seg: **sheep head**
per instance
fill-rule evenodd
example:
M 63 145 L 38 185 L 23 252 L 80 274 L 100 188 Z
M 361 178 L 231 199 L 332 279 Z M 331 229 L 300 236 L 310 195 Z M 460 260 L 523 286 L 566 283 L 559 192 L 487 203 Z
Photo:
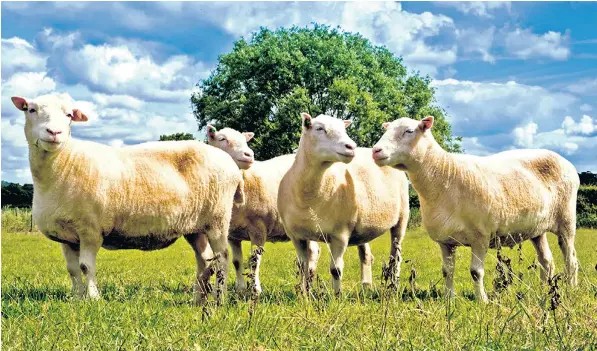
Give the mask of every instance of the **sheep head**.
M 320 115 L 315 118 L 306 113 L 301 114 L 303 123 L 300 148 L 303 147 L 310 157 L 319 162 L 342 162 L 347 163 L 351 162 L 355 155 L 356 143 L 346 134 L 346 129 L 352 122 L 348 120 L 343 120 L 326 115 Z
M 254 154 L 251 148 L 248 146 L 247 142 L 253 138 L 254 133 L 250 132 L 244 132 L 242 133 L 230 128 L 225 128 L 219 131 L 211 125 L 207 125 L 208 144 L 224 151 L 230 155 L 240 169 L 249 169 L 254 161 Z
M 430 131 L 433 125 L 434 120 L 433 116 L 428 116 L 419 121 L 404 117 L 391 122 L 383 123 L 383 128 L 387 130 L 372 150 L 372 156 L 375 162 L 378 166 L 382 166 L 386 165 L 393 166 L 401 170 L 407 170 L 409 164 L 413 162 L 421 162 L 428 148 L 433 141 L 433 137 Z
M 70 126 L 73 121 L 79 122 L 83 122 L 88 120 L 87 116 L 79 110 L 73 107 L 71 99 L 64 95 L 53 94 L 41 96 L 34 99 L 30 99 L 14 96 L 11 99 L 16 108 L 24 112 L 26 120 L 25 127 L 25 131 L 26 137 L 30 145 L 34 145 L 50 152 L 59 150 L 71 137 Z

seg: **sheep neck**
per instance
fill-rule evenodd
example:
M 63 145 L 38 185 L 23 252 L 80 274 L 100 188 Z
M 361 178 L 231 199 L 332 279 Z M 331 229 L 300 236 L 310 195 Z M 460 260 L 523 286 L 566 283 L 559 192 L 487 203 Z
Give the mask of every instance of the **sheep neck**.
M 33 143 L 29 143 L 29 158 L 31 171 L 34 182 L 34 187 L 36 192 L 41 192 L 50 187 L 55 187 L 57 183 L 61 183 L 67 181 L 73 171 L 74 164 L 73 159 L 76 157 L 72 151 L 72 140 L 67 140 L 59 150 L 53 152 L 49 152 L 38 146 Z
M 407 172 L 410 180 L 414 188 L 422 199 L 432 202 L 440 198 L 447 193 L 444 191 L 438 191 L 438 189 L 446 189 L 453 185 L 455 181 L 458 181 L 459 169 L 457 162 L 453 155 L 442 149 L 434 140 L 425 151 L 422 158 L 414 160 L 407 165 Z
M 299 147 L 294 165 L 291 168 L 293 172 L 296 186 L 293 187 L 297 199 L 301 200 L 304 203 L 308 203 L 322 195 L 323 189 L 327 188 L 326 172 L 333 163 L 334 162 L 324 162 L 313 160 L 303 148 Z

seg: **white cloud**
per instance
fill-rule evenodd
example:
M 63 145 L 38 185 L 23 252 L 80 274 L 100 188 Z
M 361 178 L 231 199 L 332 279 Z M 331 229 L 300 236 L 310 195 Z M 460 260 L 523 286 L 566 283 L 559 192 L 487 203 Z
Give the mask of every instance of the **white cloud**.
M 27 72 L 21 73 L 20 72 L 14 74 L 4 82 L 3 80 L 2 89 L 2 96 L 20 96 L 32 98 L 55 89 L 56 83 L 53 79 L 47 76 L 45 72 Z
M 480 1 L 460 1 L 458 2 L 436 2 L 436 5 L 446 7 L 451 7 L 455 8 L 462 13 L 475 15 L 480 17 L 489 18 L 493 17 L 491 13 L 497 10 L 504 8 L 510 11 L 511 7 L 510 1 L 478 2 Z
M 593 119 L 587 115 L 583 115 L 581 119 L 578 123 L 570 116 L 566 116 L 561 126 L 565 133 L 569 135 L 590 135 L 597 132 L 597 123 L 593 124 Z
M 461 29 L 457 29 L 456 32 L 458 40 L 462 48 L 464 53 L 480 53 L 482 60 L 491 63 L 495 63 L 495 59 L 490 52 L 493 44 L 495 33 L 495 27 L 491 26 L 485 30 L 479 30 L 475 28 Z
M 386 45 L 390 51 L 403 57 L 409 69 L 417 69 L 426 73 L 437 74 L 437 66 L 447 65 L 456 62 L 457 47 L 453 42 L 446 45 L 433 45 L 426 43 L 427 39 L 454 32 L 454 23 L 450 17 L 424 12 L 419 14 L 404 11 L 400 3 L 392 2 L 258 2 L 238 2 L 232 6 L 225 2 L 206 2 L 199 5 L 188 3 L 178 3 L 170 5 L 160 5 L 162 10 L 175 14 L 190 12 L 199 14 L 208 21 L 235 36 L 246 36 L 262 27 L 275 29 L 281 26 L 288 27 L 293 25 L 306 26 L 313 22 L 330 25 L 334 27 L 338 25 L 345 31 L 358 32 L 376 44 Z
M 597 96 L 597 78 L 591 78 L 589 79 L 584 79 L 566 87 L 566 90 L 581 95 Z
M 568 30 L 563 34 L 559 32 L 549 31 L 541 36 L 534 33 L 529 29 L 522 29 L 518 28 L 513 31 L 505 32 L 504 42 L 506 50 L 517 57 L 522 59 L 546 57 L 556 60 L 566 60 L 570 55 L 570 34 Z
M 514 128 L 533 122 L 542 127 L 549 128 L 559 127 L 558 123 L 553 119 L 553 115 L 563 115 L 571 112 L 573 105 L 579 99 L 569 94 L 548 91 L 543 87 L 520 84 L 512 81 L 507 83 L 486 83 L 447 79 L 443 80 L 434 80 L 431 85 L 436 88 L 436 97 L 439 104 L 447 110 L 455 134 L 468 137 L 500 133 L 510 133 Z
M 45 70 L 46 57 L 36 52 L 36 51 L 30 43 L 18 37 L 13 37 L 8 39 L 1 38 L 1 45 L 2 65 L 1 63 L 2 76 L 6 77 L 11 76 L 15 71 L 24 72 L 37 72 Z
M 532 122 L 522 127 L 518 127 L 513 130 L 513 134 L 515 139 L 515 145 L 528 148 L 533 145 L 533 138 L 537 131 L 537 127 L 538 127 L 536 123 Z
M 62 63 L 68 72 L 92 87 L 108 93 L 130 95 L 136 98 L 178 102 L 188 100 L 194 86 L 200 78 L 206 77 L 208 73 L 208 68 L 188 56 L 180 55 L 171 57 L 162 64 L 158 64 L 149 56 L 136 56 L 127 46 L 93 45 L 88 44 L 79 49 L 75 49 L 69 52 L 67 57 Z
M 582 104 L 579 109 L 580 109 L 581 112 L 589 112 L 593 110 L 591 109 L 593 109 L 591 105 L 587 104 Z

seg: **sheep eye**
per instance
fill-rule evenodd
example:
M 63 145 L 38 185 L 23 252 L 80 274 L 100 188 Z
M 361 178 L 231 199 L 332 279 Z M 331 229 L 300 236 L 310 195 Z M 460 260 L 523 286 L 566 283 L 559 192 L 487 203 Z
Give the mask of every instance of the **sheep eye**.
M 316 130 L 319 131 L 324 131 L 324 128 L 322 127 L 317 127 Z
M 71 113 L 70 113 L 66 115 L 67 117 L 72 119 L 73 117 Z
M 31 109 L 30 108 L 29 113 L 34 113 L 37 111 L 35 109 Z
M 226 141 L 226 138 L 222 137 L 222 138 L 218 140 L 220 141 Z
M 415 131 L 411 129 L 407 129 L 406 131 L 405 129 L 405 133 L 412 133 Z

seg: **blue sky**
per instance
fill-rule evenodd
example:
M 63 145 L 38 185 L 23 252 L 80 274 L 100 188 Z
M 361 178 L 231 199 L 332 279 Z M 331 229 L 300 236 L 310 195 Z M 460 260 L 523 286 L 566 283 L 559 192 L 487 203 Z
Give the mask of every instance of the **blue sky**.
M 466 152 L 485 155 L 513 148 L 548 148 L 561 154 L 573 162 L 580 171 L 597 171 L 597 3 L 533 2 L 448 2 L 362 3 L 326 2 L 312 3 L 246 2 L 238 3 L 117 2 L 87 3 L 80 2 L 44 3 L 2 2 L 2 98 L 2 180 L 31 183 L 23 126 L 25 117 L 9 102 L 12 95 L 31 97 L 53 92 L 68 93 L 90 118 L 88 123 L 74 125 L 73 136 L 116 146 L 158 139 L 160 133 L 191 132 L 200 135 L 191 112 L 189 98 L 199 80 L 208 76 L 217 63 L 217 56 L 231 49 L 234 41 L 264 26 L 271 28 L 295 25 L 304 26 L 314 22 L 337 26 L 347 31 L 357 32 L 403 57 L 408 70 L 417 70 L 432 77 L 439 105 L 446 109 L 456 135 L 462 136 Z

